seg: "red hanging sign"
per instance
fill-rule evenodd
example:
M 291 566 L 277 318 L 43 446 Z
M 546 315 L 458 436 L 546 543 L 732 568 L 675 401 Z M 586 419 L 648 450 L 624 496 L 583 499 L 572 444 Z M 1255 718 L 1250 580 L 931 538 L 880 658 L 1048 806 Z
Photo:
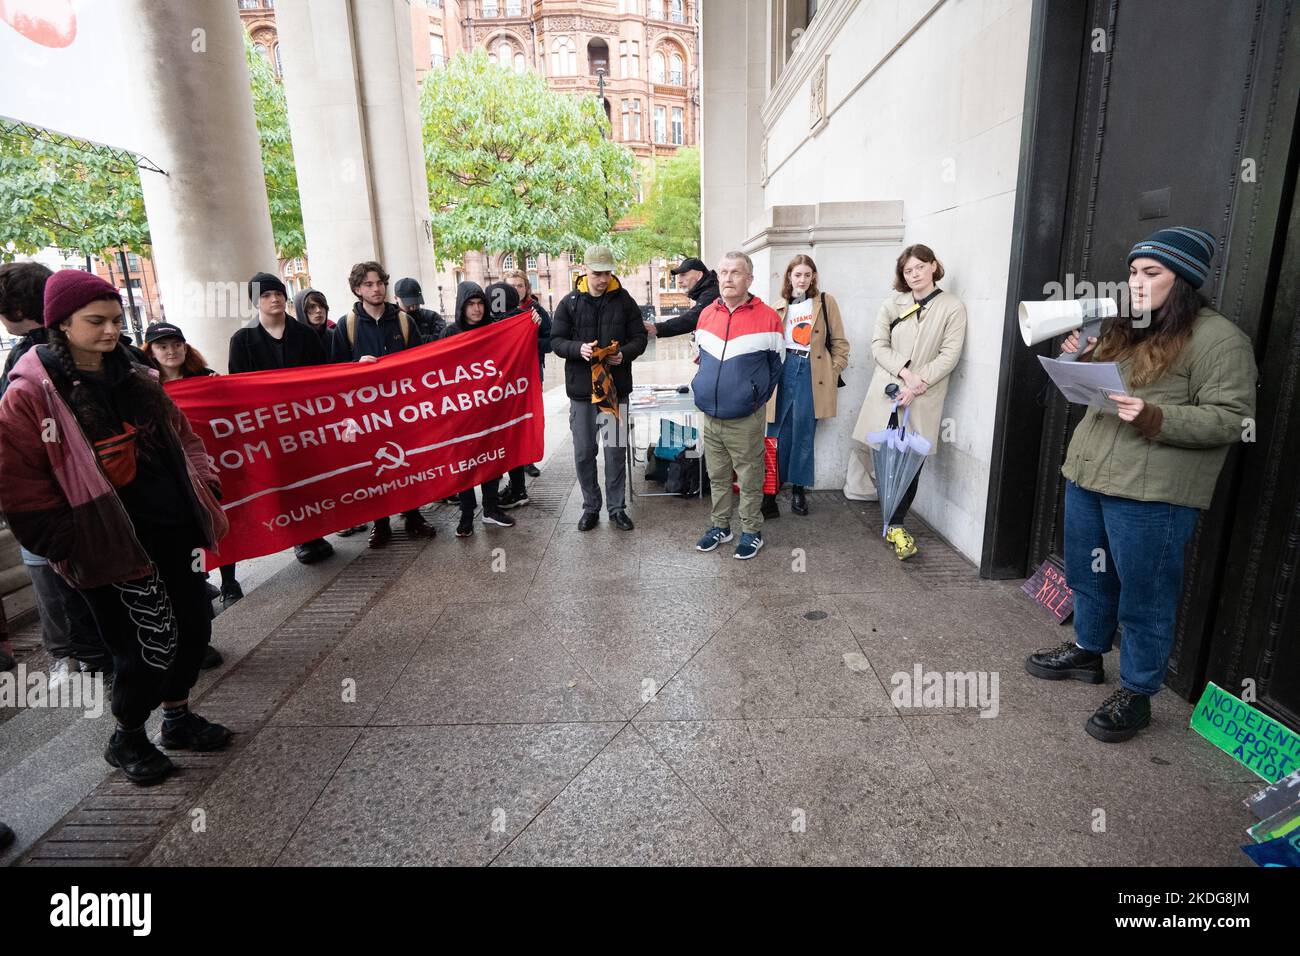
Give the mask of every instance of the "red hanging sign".
M 167 392 L 186 415 L 220 474 L 223 507 L 230 522 L 230 532 L 208 556 L 209 567 L 269 554 L 336 531 L 433 502 L 502 475 L 511 468 L 539 461 L 543 456 L 544 415 L 539 376 L 536 327 L 529 316 L 522 316 L 388 356 L 375 363 L 352 363 L 183 380 L 167 384 Z

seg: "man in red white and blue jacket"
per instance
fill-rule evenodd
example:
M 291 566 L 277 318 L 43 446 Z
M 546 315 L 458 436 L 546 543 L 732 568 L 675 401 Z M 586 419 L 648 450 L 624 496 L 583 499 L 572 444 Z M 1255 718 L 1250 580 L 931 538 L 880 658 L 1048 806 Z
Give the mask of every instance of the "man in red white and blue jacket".
M 764 473 L 763 441 L 767 402 L 780 381 L 784 343 L 781 319 L 775 311 L 747 291 L 753 279 L 752 261 L 742 252 L 727 253 L 717 271 L 721 296 L 701 313 L 695 336 L 700 350 L 700 368 L 693 382 L 694 401 L 702 414 L 702 437 L 712 492 L 711 526 L 697 544 L 697 550 L 708 552 L 731 540 L 732 472 L 734 468 L 740 488 L 739 507 L 742 533 L 733 557 L 743 560 L 751 558 L 763 547 L 761 502 Z

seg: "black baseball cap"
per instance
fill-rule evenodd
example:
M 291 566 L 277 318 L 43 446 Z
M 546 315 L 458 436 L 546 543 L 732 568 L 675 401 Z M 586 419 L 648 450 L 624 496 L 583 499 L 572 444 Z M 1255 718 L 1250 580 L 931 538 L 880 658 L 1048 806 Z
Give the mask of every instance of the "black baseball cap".
M 680 275 L 689 271 L 697 271 L 707 273 L 709 270 L 701 259 L 693 257 L 689 257 L 681 262 L 679 266 L 670 271 L 672 275 Z
M 146 344 L 165 338 L 172 337 L 178 338 L 181 342 L 185 342 L 184 334 L 178 326 L 164 322 L 157 322 L 148 326 L 145 332 L 145 340 Z

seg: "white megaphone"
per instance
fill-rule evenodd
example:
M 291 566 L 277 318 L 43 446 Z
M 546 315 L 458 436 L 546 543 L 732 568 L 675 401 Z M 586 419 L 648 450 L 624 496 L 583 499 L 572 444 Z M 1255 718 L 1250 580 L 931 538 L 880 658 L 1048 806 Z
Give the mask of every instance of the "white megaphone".
M 1118 315 L 1118 304 L 1111 298 L 1094 298 L 1039 301 L 1039 302 L 1023 301 L 1018 305 L 1018 321 L 1023 340 L 1030 346 L 1076 330 L 1080 331 L 1080 351 L 1062 353 L 1060 360 L 1073 361 L 1083 354 L 1089 336 L 1098 336 L 1104 319 Z

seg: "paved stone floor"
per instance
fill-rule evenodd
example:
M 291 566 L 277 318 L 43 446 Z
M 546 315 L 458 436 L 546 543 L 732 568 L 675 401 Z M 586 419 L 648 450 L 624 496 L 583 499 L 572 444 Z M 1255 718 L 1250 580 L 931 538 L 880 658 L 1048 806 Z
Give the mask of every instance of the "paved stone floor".
M 989 582 L 918 524 L 919 557 L 902 566 L 880 540 L 875 506 L 847 503 L 838 493 L 816 492 L 807 519 L 786 514 L 766 527 L 767 547 L 750 563 L 692 550 L 708 519 L 699 500 L 636 498 L 631 510 L 638 529 L 623 534 L 605 522 L 585 535 L 574 528 L 581 509 L 567 446 L 547 441 L 553 452 L 515 529 L 482 529 L 469 541 L 453 538 L 454 509 L 436 509 L 439 538 L 368 553 L 356 538 L 340 543 L 338 559 L 311 569 L 290 563 L 217 620 L 215 641 L 229 659 L 205 681 L 197 708 L 240 732 L 229 753 L 188 757 L 168 783 L 142 792 L 96 762 L 110 718 L 0 743 L 0 795 L 19 818 L 48 802 L 59 810 L 7 857 L 21 862 L 180 865 L 414 864 L 1247 865 L 1239 848 L 1251 820 L 1240 802 L 1262 782 L 1187 729 L 1191 706 L 1167 691 L 1155 698 L 1153 726 L 1127 745 L 1101 745 L 1082 732 L 1085 719 L 1117 682 L 1117 661 L 1108 659 L 1107 686 L 1041 682 L 1024 674 L 1023 657 L 1065 634 L 1008 582 Z M 924 671 L 984 671 L 999 676 L 998 716 L 984 719 L 973 708 L 894 707 L 892 676 Z M 75 756 L 78 776 L 50 786 L 39 773 Z M 550 391 L 547 403 L 557 421 L 563 401 Z

